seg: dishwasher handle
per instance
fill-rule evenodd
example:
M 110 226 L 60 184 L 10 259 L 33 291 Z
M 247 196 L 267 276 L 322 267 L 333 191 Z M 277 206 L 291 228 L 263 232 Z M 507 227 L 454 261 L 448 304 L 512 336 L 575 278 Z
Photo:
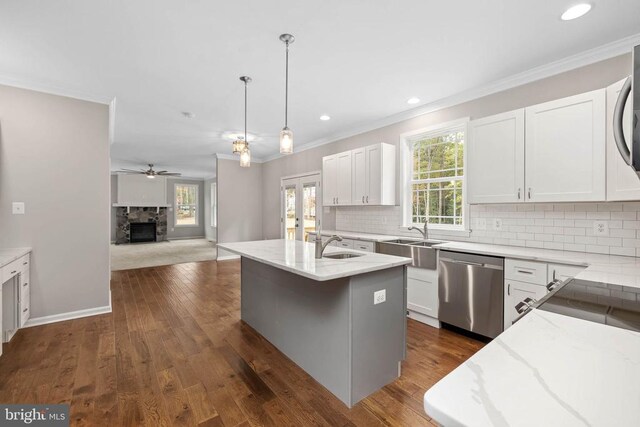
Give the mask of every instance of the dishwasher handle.
M 454 263 L 452 264 L 456 264 L 472 266 L 484 268 L 490 268 L 499 270 L 503 270 L 503 267 L 497 265 L 489 264 L 478 262 L 466 261 L 449 258 L 444 257 L 440 257 L 440 261 Z

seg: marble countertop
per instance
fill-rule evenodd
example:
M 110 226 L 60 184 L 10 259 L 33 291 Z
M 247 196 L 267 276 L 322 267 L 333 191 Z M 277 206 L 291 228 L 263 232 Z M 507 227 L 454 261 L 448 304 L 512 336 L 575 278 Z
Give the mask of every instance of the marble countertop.
M 328 246 L 325 250 L 325 254 L 348 252 L 363 254 L 363 256 L 349 259 L 333 259 L 327 258 L 315 259 L 315 249 L 314 244 L 295 240 L 276 239 L 278 240 L 268 240 L 244 242 L 224 243 L 218 244 L 218 247 L 245 257 L 318 281 L 324 281 L 366 273 L 404 265 L 410 263 L 412 259 L 388 255 L 350 250 Z
M 0 248 L 0 267 L 4 267 L 4 266 L 25 255 L 31 252 L 33 248 L 27 247 L 21 248 Z
M 424 409 L 437 422 L 445 426 L 626 426 L 637 425 L 640 415 L 640 333 L 539 310 L 533 310 L 514 325 L 428 390 L 424 397 Z

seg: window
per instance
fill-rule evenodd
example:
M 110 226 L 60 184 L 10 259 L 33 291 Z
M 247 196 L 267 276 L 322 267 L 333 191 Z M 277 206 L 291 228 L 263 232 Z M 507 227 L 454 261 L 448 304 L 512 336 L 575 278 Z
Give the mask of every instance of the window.
M 175 226 L 198 226 L 198 214 L 199 210 L 198 201 L 198 184 L 175 184 Z
M 462 230 L 466 228 L 465 218 L 464 183 L 464 145 L 466 133 L 466 120 L 415 132 L 404 136 L 406 191 L 404 200 L 405 220 L 406 225 L 428 223 L 431 228 L 440 229 Z

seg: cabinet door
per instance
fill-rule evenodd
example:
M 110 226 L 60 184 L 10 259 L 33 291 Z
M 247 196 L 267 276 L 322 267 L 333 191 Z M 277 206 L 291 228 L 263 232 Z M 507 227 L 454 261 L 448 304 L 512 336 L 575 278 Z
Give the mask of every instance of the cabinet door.
M 546 286 L 532 284 L 509 280 L 505 280 L 505 291 L 504 322 L 504 328 L 505 330 L 512 325 L 512 323 L 520 314 L 516 311 L 515 306 L 527 298 L 531 298 L 534 300 L 538 300 L 544 296 L 547 292 Z
M 337 155 L 332 155 L 323 158 L 322 177 L 323 175 L 323 206 L 334 206 L 336 203 L 336 190 L 337 168 Z
M 555 280 L 559 280 L 563 281 L 569 278 L 574 277 L 587 267 L 581 266 L 570 265 L 560 264 L 549 264 L 548 269 L 548 275 L 547 282 L 549 283 Z
M 524 185 L 525 117 L 524 108 L 505 113 L 472 121 L 469 125 L 469 137 L 467 147 L 468 198 L 470 203 L 499 203 L 524 201 Z
M 382 144 L 378 144 L 366 147 L 366 163 L 367 169 L 366 173 L 367 179 L 367 191 L 365 195 L 365 203 L 370 204 L 377 205 L 381 204 L 382 186 L 383 173 L 382 166 Z
M 438 272 L 434 270 L 420 269 L 412 267 L 407 267 L 407 308 L 417 312 L 437 319 L 439 302 L 438 295 Z
M 352 151 L 352 204 L 357 205 L 365 204 L 367 192 L 367 167 L 366 152 L 365 148 L 361 148 Z
M 630 200 L 636 200 L 640 199 L 640 179 L 631 167 L 625 163 L 618 151 L 613 134 L 613 118 L 615 106 L 620 92 L 625 80 L 622 80 L 610 86 L 606 89 L 606 106 L 607 110 L 606 119 L 607 170 L 607 200 L 613 201 Z M 631 118 L 631 99 L 629 98 L 624 109 L 623 118 L 626 124 L 623 129 L 624 134 L 627 145 L 631 142 L 631 127 L 632 123 Z
M 572 201 L 601 201 L 605 199 L 605 89 L 594 91 L 526 108 L 526 142 L 525 146 L 526 156 L 525 170 L 526 200 L 533 202 Z
M 336 205 L 350 205 L 352 201 L 351 196 L 352 191 L 351 184 L 352 177 L 351 176 L 352 158 L 351 151 L 350 151 L 337 154 L 337 171 L 336 188 L 335 192 L 336 196 Z

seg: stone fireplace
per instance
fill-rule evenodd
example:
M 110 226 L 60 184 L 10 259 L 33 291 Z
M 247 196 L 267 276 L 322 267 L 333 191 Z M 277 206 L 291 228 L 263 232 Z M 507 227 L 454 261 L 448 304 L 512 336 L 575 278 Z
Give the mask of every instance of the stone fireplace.
M 131 233 L 132 229 L 131 224 L 137 224 L 139 229 L 144 229 L 140 225 L 146 223 L 153 223 L 155 227 L 155 241 L 162 241 L 166 240 L 167 226 L 167 207 L 162 207 L 158 208 L 154 207 L 135 207 L 116 207 L 116 244 L 128 243 L 132 243 Z M 154 241 L 148 236 L 149 226 L 142 234 L 147 238 L 137 239 L 134 237 L 133 242 L 138 241 Z

